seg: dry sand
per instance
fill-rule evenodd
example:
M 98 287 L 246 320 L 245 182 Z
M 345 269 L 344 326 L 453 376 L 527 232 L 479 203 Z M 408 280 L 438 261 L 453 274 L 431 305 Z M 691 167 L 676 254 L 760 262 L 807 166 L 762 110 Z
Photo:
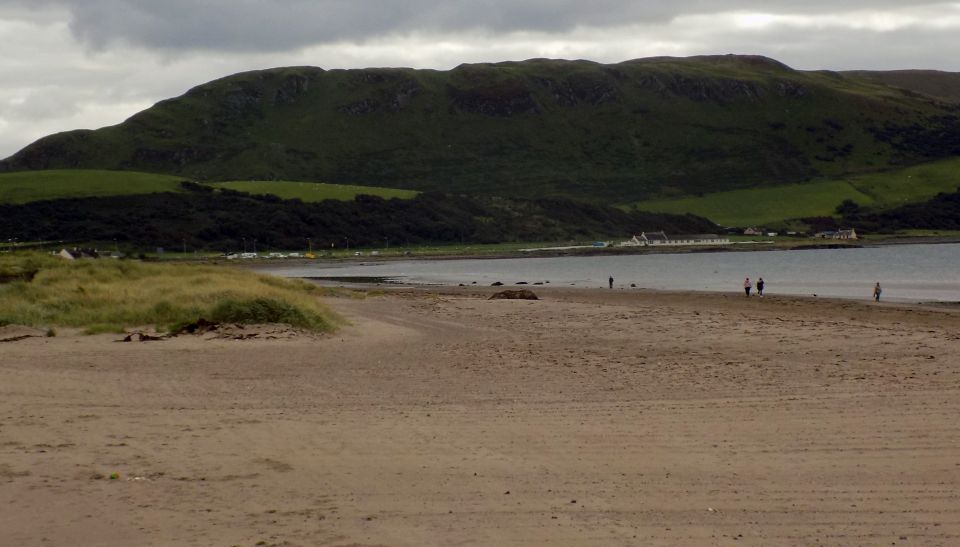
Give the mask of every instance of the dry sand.
M 353 324 L 334 336 L 286 336 L 281 332 L 244 340 L 185 337 L 159 342 L 114 343 L 118 335 L 35 337 L 0 343 L 0 544 L 14 546 L 253 545 L 363 545 L 960 545 L 960 314 L 951 310 L 788 298 L 537 288 L 541 301 L 488 301 L 484 290 L 394 292 L 362 299 L 329 300 Z M 9 339 L 38 331 L 8 329 Z

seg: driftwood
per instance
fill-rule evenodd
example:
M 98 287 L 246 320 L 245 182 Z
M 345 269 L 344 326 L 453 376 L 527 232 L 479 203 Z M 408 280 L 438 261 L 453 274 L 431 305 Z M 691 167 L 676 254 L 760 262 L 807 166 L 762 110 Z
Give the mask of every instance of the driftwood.
M 32 335 L 28 334 L 29 335 L 23 335 L 6 338 L 0 338 L 0 343 L 10 343 L 20 341 L 32 337 L 36 337 L 36 335 Z
M 0 325 L 0 343 L 12 343 L 31 338 L 44 336 L 43 330 L 19 325 Z
M 511 299 L 534 300 L 538 300 L 537 295 L 530 290 L 526 289 L 522 289 L 518 290 L 507 290 L 495 293 L 488 299 Z
M 201 334 L 216 330 L 220 327 L 219 323 L 212 322 L 200 317 L 196 322 L 185 325 L 170 335 L 174 336 L 182 334 Z
M 201 318 L 194 322 L 183 326 L 176 331 L 161 335 L 154 335 L 141 332 L 134 332 L 127 335 L 121 340 L 117 342 L 128 342 L 137 341 L 141 342 L 152 341 L 160 341 L 185 334 L 202 334 L 215 331 L 220 327 L 220 324 Z
M 140 342 L 151 341 L 155 341 L 164 340 L 167 336 L 157 336 L 151 335 L 141 332 L 135 332 L 129 334 L 120 341 L 123 342 L 131 342 L 135 340 Z

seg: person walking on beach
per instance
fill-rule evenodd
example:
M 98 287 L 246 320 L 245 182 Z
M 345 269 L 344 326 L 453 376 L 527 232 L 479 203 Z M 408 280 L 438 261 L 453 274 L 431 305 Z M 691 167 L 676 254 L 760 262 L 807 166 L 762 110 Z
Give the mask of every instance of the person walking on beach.
M 610 290 L 611 289 L 613 288 L 614 278 L 611 276 L 610 276 L 608 281 L 609 285 Z
M 877 282 L 875 286 L 873 291 L 873 295 L 875 302 L 879 302 L 882 291 L 882 289 L 879 282 Z
M 758 280 L 756 284 L 757 293 L 762 299 L 765 283 L 762 277 L 761 276 Z
M 746 297 L 749 297 L 752 287 L 751 281 L 750 280 L 748 276 L 745 280 L 743 285 Z

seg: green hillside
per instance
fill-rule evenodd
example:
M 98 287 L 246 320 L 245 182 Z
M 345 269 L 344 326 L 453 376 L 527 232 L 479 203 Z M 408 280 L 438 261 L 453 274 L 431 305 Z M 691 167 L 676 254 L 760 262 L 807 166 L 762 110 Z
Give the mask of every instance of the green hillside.
M 892 71 L 850 71 L 843 74 L 858 78 L 862 78 L 886 85 L 924 94 L 947 102 L 960 103 L 960 73 L 955 73 L 931 70 L 896 70 Z
M 67 198 L 143 194 L 161 192 L 179 191 L 181 177 L 126 171 L 84 170 L 51 170 L 47 171 L 31 171 L 8 173 L 0 173 L 0 203 L 18 204 L 41 200 Z
M 634 205 L 641 210 L 674 213 L 691 213 L 708 218 L 722 225 L 731 226 L 767 225 L 793 218 L 833 215 L 837 204 L 848 198 L 863 206 L 876 209 L 888 209 L 911 203 L 923 202 L 942 192 L 954 192 L 960 185 L 960 157 L 889 172 L 874 173 L 803 184 L 785 185 L 767 188 L 710 193 L 700 197 L 665 200 L 640 201 Z
M 0 204 L 20 204 L 43 200 L 90 197 L 99 197 L 183 191 L 181 184 L 183 177 L 128 171 L 67 169 L 63 170 L 41 170 L 0 173 Z M 287 181 L 229 181 L 210 184 L 215 188 L 225 188 L 246 193 L 274 195 L 282 199 L 299 199 L 305 202 L 315 202 L 328 199 L 351 200 L 360 194 L 374 195 L 386 198 L 411 198 L 416 195 L 417 191 L 366 186 Z
M 210 184 L 216 188 L 225 188 L 251 194 L 263 194 L 274 195 L 283 199 L 298 199 L 305 202 L 317 202 L 330 199 L 345 201 L 353 200 L 356 196 L 362 194 L 379 196 L 386 199 L 395 198 L 407 199 L 415 196 L 418 192 L 412 191 L 378 187 L 287 181 L 230 181 Z
M 302 180 L 401 188 L 526 197 L 563 196 L 618 203 L 772 186 L 890 169 L 960 154 L 960 120 L 954 105 L 865 76 L 827 72 L 802 72 L 762 57 L 718 56 L 643 59 L 607 65 L 584 61 L 537 60 L 459 66 L 449 71 L 401 69 L 327 70 L 310 67 L 281 68 L 238 74 L 196 87 L 180 97 L 164 101 L 116 126 L 90 131 L 75 131 L 47 136 L 0 163 L 0 170 L 71 168 L 121 169 L 164 173 L 204 181 L 251 180 Z

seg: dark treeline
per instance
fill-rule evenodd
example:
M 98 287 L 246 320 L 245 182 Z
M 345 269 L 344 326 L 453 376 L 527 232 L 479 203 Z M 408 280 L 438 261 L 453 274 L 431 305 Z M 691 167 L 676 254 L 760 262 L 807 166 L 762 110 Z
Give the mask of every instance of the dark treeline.
M 703 233 L 717 230 L 715 225 L 702 217 L 624 211 L 616 208 L 560 199 L 513 199 L 490 197 L 479 198 L 445 194 L 422 194 L 411 200 L 389 199 L 363 195 L 350 202 L 328 200 L 316 204 L 225 190 L 214 192 L 203 186 L 185 183 L 189 192 L 56 200 L 0 206 L 0 239 L 16 238 L 22 241 L 113 242 L 140 249 L 159 247 L 236 251 L 257 241 L 258 250 L 306 248 L 308 237 L 315 248 L 402 246 L 426 243 L 493 243 L 517 241 L 560 241 L 610 237 L 626 237 L 644 230 L 664 230 L 670 233 Z
M 844 215 L 844 222 L 860 230 L 877 233 L 890 233 L 897 230 L 910 229 L 953 230 L 960 230 L 960 187 L 956 192 L 939 194 L 927 202 L 906 205 L 886 211 L 873 213 L 856 211 Z

